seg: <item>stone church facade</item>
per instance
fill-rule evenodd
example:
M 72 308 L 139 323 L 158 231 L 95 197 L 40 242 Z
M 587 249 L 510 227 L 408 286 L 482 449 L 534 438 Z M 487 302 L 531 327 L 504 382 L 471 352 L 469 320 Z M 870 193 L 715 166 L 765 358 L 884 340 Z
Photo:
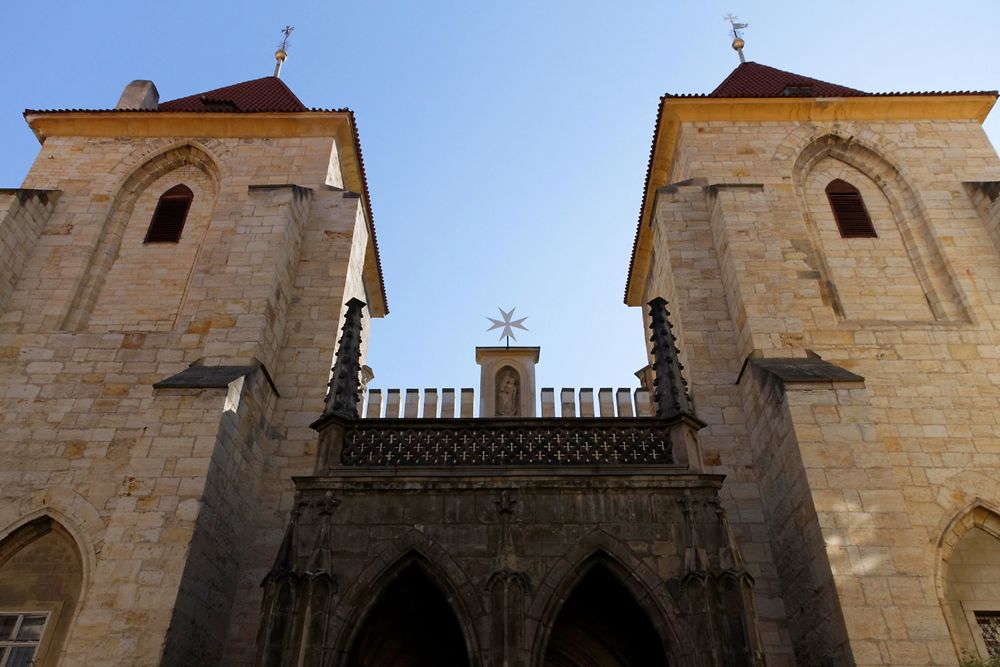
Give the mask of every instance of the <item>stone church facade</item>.
M 370 318 L 388 314 L 358 132 L 350 110 L 308 110 L 277 77 L 268 77 L 161 103 L 151 82 L 130 83 L 116 109 L 26 111 L 42 149 L 20 189 L 0 191 L 0 629 L 0 665 L 193 665 L 956 665 L 963 654 L 986 658 L 1000 648 L 1000 297 L 1000 162 L 981 127 L 997 93 L 873 94 L 746 62 L 709 95 L 662 97 L 624 300 L 645 313 L 649 360 L 640 391 L 561 392 L 557 417 L 552 390 L 541 390 L 536 416 L 532 348 L 484 349 L 479 416 L 471 392 L 397 392 L 366 388 L 365 357 Z

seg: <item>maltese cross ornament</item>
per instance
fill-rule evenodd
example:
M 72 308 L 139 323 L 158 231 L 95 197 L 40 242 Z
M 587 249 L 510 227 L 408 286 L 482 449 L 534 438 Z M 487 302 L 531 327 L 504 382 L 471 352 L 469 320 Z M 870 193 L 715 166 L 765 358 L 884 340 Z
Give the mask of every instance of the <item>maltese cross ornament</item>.
M 486 317 L 493 325 L 486 331 L 492 331 L 499 328 L 502 328 L 501 334 L 499 340 L 508 339 L 508 346 L 510 339 L 517 340 L 513 330 L 515 328 L 527 331 L 528 330 L 522 323 L 528 318 L 525 317 L 514 320 L 513 315 L 516 309 L 516 306 L 509 311 L 505 311 L 498 307 L 502 319 L 498 320 L 490 317 Z

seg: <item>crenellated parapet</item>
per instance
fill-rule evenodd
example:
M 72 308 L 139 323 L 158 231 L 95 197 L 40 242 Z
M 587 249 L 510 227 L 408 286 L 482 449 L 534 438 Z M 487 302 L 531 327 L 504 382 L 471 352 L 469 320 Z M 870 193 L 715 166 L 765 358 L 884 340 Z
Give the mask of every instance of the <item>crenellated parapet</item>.
M 488 418 L 477 407 L 475 390 L 471 388 L 423 388 L 389 389 L 369 388 L 363 406 L 358 409 L 364 419 L 394 419 L 398 418 L 417 419 Z M 529 418 L 536 414 L 544 418 L 559 417 L 563 418 L 590 417 L 618 418 L 652 417 L 654 413 L 649 392 L 641 388 L 599 388 L 561 388 L 558 392 L 553 388 L 542 388 L 535 398 L 534 403 L 537 409 Z

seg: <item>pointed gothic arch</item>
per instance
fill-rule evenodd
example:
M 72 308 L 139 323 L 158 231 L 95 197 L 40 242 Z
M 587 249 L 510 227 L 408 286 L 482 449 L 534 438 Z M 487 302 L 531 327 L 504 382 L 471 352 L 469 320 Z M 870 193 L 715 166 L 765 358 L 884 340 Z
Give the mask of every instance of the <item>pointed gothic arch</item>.
M 355 597 L 365 597 L 364 603 L 348 607 L 345 611 L 353 623 L 342 632 L 341 651 L 337 664 L 343 667 L 418 667 L 425 664 L 479 665 L 474 633 L 458 592 L 441 570 L 432 563 L 418 549 L 410 549 L 381 572 L 370 586 L 357 587 Z
M 0 614 L 3 618 L 3 627 L 15 626 L 14 635 L 1 638 L 13 641 L 15 645 L 0 647 L 0 660 L 15 659 L 6 652 L 20 651 L 19 659 L 43 666 L 58 664 L 78 615 L 86 583 L 85 556 L 73 534 L 50 514 L 45 513 L 20 523 L 0 540 Z
M 647 619 L 656 635 L 659 647 L 668 664 L 680 664 L 682 659 L 677 632 L 680 624 L 679 611 L 673 601 L 665 593 L 665 584 L 657 574 L 630 553 L 626 547 L 605 532 L 598 530 L 588 535 L 570 554 L 558 561 L 538 586 L 539 593 L 528 613 L 530 625 L 526 636 L 534 636 L 531 652 L 532 664 L 545 665 L 551 641 L 562 611 L 582 584 L 587 584 L 587 577 L 595 573 L 602 579 L 592 585 L 596 589 L 607 588 L 609 584 L 617 584 L 619 593 L 627 596 L 641 612 L 641 617 Z M 636 618 L 635 608 L 629 612 L 630 617 Z M 625 599 L 619 594 L 619 603 Z
M 595 667 L 624 667 L 669 664 L 665 648 L 653 622 L 639 603 L 602 560 L 598 558 L 587 570 L 561 605 L 546 642 L 543 665 L 547 667 L 574 667 L 578 665 L 591 665 Z
M 215 199 L 220 189 L 222 174 L 218 161 L 203 148 L 189 142 L 168 147 L 148 158 L 120 181 L 112 197 L 112 203 L 101 222 L 98 236 L 61 326 L 65 331 L 78 331 L 85 327 L 103 287 L 108 273 L 119 254 L 125 229 L 132 215 L 140 195 L 158 179 L 179 168 L 189 165 L 197 169 L 206 176 L 211 184 L 211 199 Z
M 792 163 L 791 173 L 798 195 L 812 246 L 818 250 L 822 247 L 819 230 L 806 190 L 807 183 L 815 168 L 828 158 L 832 158 L 860 177 L 873 183 L 878 193 L 888 204 L 893 228 L 899 235 L 904 250 L 933 319 L 937 321 L 969 321 L 969 305 L 944 259 L 941 249 L 929 226 L 927 212 L 917 191 L 898 167 L 871 142 L 854 136 L 843 137 L 837 130 L 813 137 L 799 150 Z M 833 272 L 823 252 L 814 252 L 815 269 L 819 270 L 821 291 L 828 296 L 838 316 L 845 317 L 843 303 L 833 279 Z
M 297 651 L 298 647 L 293 640 L 296 634 L 296 628 L 298 624 L 297 611 L 299 604 L 297 593 L 293 582 L 286 579 L 278 587 L 266 616 L 267 620 L 262 639 L 263 647 L 260 664 L 266 667 L 275 666 L 286 664 Z
M 989 635 L 1000 630 L 1000 580 L 995 576 L 997 569 L 995 564 L 1000 561 L 1000 509 L 981 499 L 977 499 L 953 517 L 939 538 L 935 584 L 939 600 L 957 655 L 967 654 L 984 659 L 1000 656 L 1000 641 L 989 642 Z

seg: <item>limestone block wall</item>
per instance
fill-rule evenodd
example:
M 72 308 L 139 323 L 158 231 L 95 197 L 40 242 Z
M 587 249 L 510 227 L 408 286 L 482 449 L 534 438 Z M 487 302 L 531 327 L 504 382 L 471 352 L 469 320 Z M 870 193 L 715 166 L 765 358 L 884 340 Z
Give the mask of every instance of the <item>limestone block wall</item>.
M 1000 340 L 996 333 L 1000 255 L 989 224 L 992 204 L 971 197 L 965 183 L 996 182 L 1000 163 L 977 122 L 849 122 L 811 123 L 715 121 L 682 125 L 671 187 L 656 194 L 654 257 L 644 301 L 658 295 L 669 299 L 700 417 L 710 423 L 702 442 L 711 470 L 728 474 L 723 494 L 744 484 L 750 496 L 765 495 L 760 525 L 738 525 L 744 531 L 762 530 L 771 547 L 767 561 L 780 561 L 782 600 L 794 645 L 808 646 L 819 594 L 804 584 L 824 579 L 815 570 L 789 567 L 793 562 L 819 567 L 817 540 L 826 552 L 837 603 L 842 611 L 847 640 L 857 664 L 955 664 L 964 640 L 950 632 L 945 594 L 937 579 L 945 555 L 941 545 L 947 526 L 979 502 L 995 502 L 1000 492 L 1000 427 L 996 418 Z M 742 389 L 735 387 L 741 365 L 750 355 L 802 357 L 808 350 L 865 378 L 863 393 L 797 390 L 771 396 L 744 375 Z M 858 183 L 879 229 L 889 204 L 888 232 L 864 245 L 832 238 L 822 227 L 825 213 L 817 189 L 823 180 L 859 170 L 870 182 Z M 715 433 L 733 432 L 746 448 L 734 455 L 716 451 Z M 790 517 L 809 528 L 797 547 L 784 530 Z M 791 488 L 794 506 L 785 506 L 771 496 Z
M 980 182 L 966 183 L 966 189 L 976 209 L 990 233 L 996 245 L 1000 250 L 1000 181 L 991 181 L 989 182 Z
M 855 607 L 843 609 L 837 586 L 849 576 L 844 567 L 849 549 L 828 532 L 857 525 L 861 517 L 844 518 L 836 515 L 847 507 L 845 497 L 825 493 L 832 486 L 836 488 L 855 475 L 865 475 L 875 497 L 880 487 L 893 488 L 892 473 L 872 464 L 878 461 L 867 392 L 853 383 L 815 382 L 788 384 L 764 371 L 751 367 L 741 377 L 745 411 L 751 428 L 751 442 L 770 528 L 775 563 L 780 574 L 784 601 L 789 611 L 789 624 L 797 661 L 806 664 L 851 664 L 850 657 L 864 654 L 863 647 L 850 644 L 845 615 L 865 637 L 870 619 L 856 608 L 864 605 L 863 598 L 852 598 Z M 865 550 L 881 545 L 875 534 L 869 532 Z M 817 415 L 820 427 L 802 425 Z M 856 511 L 860 503 L 857 498 L 850 508 Z
M 9 298 L 26 261 L 58 198 L 58 192 L 23 190 L 0 190 L 0 257 L 0 310 Z
M 243 214 L 234 218 L 225 236 L 226 242 L 211 265 L 200 272 L 199 283 L 204 295 L 193 317 L 193 327 L 199 328 L 210 322 L 204 350 L 208 358 L 233 362 L 250 357 L 258 359 L 268 367 L 274 367 L 282 338 L 304 229 L 309 215 L 312 192 L 297 186 L 255 186 L 250 186 Z
M 257 525 L 257 502 L 263 482 L 263 463 L 275 394 L 269 381 L 261 370 L 230 383 L 213 447 L 204 452 L 210 456 L 195 463 L 205 486 L 197 504 L 191 503 L 183 511 L 196 515 L 194 532 L 190 537 L 176 601 L 173 607 L 162 660 L 166 664 L 217 664 L 224 647 L 219 638 L 226 635 L 236 595 L 242 563 L 246 556 L 237 546 L 251 541 Z M 188 394 L 192 390 L 169 390 Z
M 17 277 L 0 311 L 0 508 L 0 542 L 32 517 L 51 516 L 65 528 L 80 548 L 84 576 L 79 606 L 60 664 L 193 664 L 191 650 L 203 650 L 210 660 L 222 655 L 227 628 L 256 627 L 257 552 L 245 547 L 265 540 L 265 559 L 274 555 L 269 542 L 284 524 L 293 475 L 312 471 L 315 435 L 306 425 L 320 412 L 344 303 L 352 294 L 364 298 L 363 266 L 369 238 L 360 198 L 326 185 L 340 176 L 331 139 L 125 138 L 48 137 L 24 186 L 61 192 L 28 221 L 39 228 L 35 241 L 17 241 L 22 254 L 4 252 L 2 268 Z M 154 263 L 141 244 L 152 202 L 177 179 L 215 195 L 213 205 L 187 221 L 198 242 Z M 236 387 L 154 390 L 152 385 L 193 365 L 253 364 L 253 357 L 264 365 Z M 183 284 L 160 280 L 161 274 L 183 278 Z M 229 617 L 235 607 L 254 617 Z
M 5 461 L 0 502 L 1 539 L 26 518 L 48 514 L 64 525 L 75 536 L 84 564 L 84 584 L 78 613 L 64 650 L 63 664 L 127 663 L 158 664 L 202 504 L 210 493 L 205 480 L 212 461 L 220 456 L 219 427 L 225 408 L 225 391 L 199 390 L 183 396 L 155 395 L 151 384 L 178 368 L 178 361 L 157 359 L 163 352 L 155 347 L 165 334 L 149 334 L 150 349 L 137 348 L 135 338 L 122 333 L 63 335 L 62 347 L 31 348 L 26 339 L 5 335 L 6 348 L 46 356 L 46 361 L 6 361 L 3 368 L 4 412 L 0 426 L 0 457 Z

